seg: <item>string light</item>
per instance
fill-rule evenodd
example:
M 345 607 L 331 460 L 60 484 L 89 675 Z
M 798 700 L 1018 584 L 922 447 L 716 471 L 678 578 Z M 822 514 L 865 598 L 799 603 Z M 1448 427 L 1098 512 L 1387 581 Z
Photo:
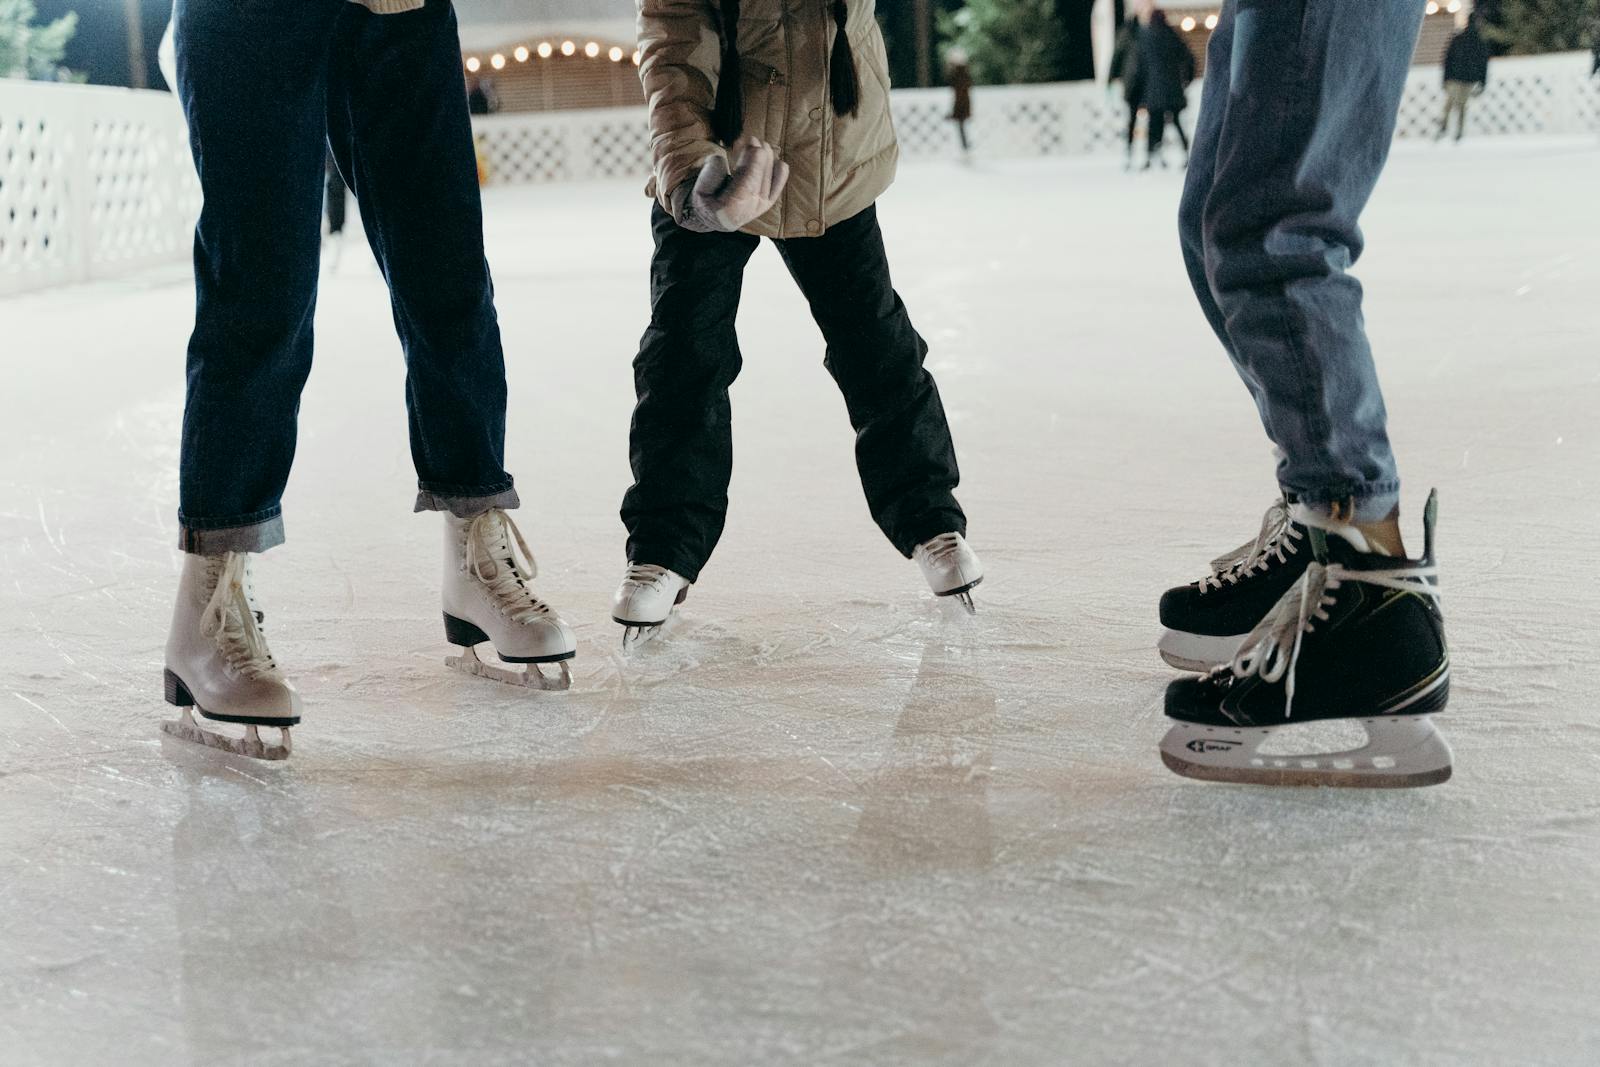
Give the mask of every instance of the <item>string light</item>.
M 616 46 L 612 46 L 609 51 L 608 55 L 610 60 L 615 63 L 621 61 L 624 54 L 622 49 Z
M 1192 17 L 1186 17 L 1181 21 L 1181 26 L 1184 32 L 1192 32 L 1196 26 L 1196 20 Z
M 598 43 L 592 41 L 587 43 L 584 49 L 585 55 L 589 58 L 596 58 L 600 52 L 600 47 Z
M 1425 9 L 1427 15 L 1434 15 L 1438 13 L 1440 9 L 1438 4 L 1432 0 L 1429 0 Z
M 561 46 L 561 52 L 563 56 L 569 57 L 574 55 L 576 51 L 576 46 L 574 42 L 570 40 L 565 40 Z
M 477 56 L 470 56 L 466 61 L 466 69 L 470 72 L 476 72 L 480 69 L 481 63 Z
M 530 52 L 527 46 L 523 45 L 519 45 L 514 51 L 514 56 L 518 63 L 523 63 L 527 62 L 530 56 Z
M 1460 0 L 1451 0 L 1446 9 L 1449 13 L 1454 14 L 1459 12 L 1462 7 Z
M 548 41 L 542 41 L 537 48 L 537 53 L 540 58 L 545 59 L 550 58 L 554 50 L 553 45 Z
M 1215 30 L 1219 21 L 1218 15 L 1213 13 L 1207 16 L 1204 24 L 1208 30 Z
M 506 64 L 506 58 L 503 54 L 497 53 L 491 57 L 490 64 L 497 71 L 503 69 Z
M 639 66 L 641 62 L 642 56 L 641 52 L 639 50 L 635 50 L 632 54 L 632 62 L 634 66 Z

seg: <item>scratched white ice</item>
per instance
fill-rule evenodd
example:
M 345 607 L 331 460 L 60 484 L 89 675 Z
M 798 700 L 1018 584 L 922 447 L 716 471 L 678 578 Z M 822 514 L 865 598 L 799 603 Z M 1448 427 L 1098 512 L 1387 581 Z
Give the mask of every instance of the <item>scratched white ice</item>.
M 1458 757 L 1451 784 L 1400 794 L 1219 787 L 1174 778 L 1156 759 L 1167 670 L 1154 653 L 1156 596 L 1253 532 L 1272 491 L 1270 458 L 1250 404 L 1187 294 L 1172 230 L 1179 175 L 1123 176 L 1115 161 L 911 166 L 881 208 L 899 286 L 925 335 L 958 439 L 973 540 L 990 569 L 970 623 L 943 613 L 870 523 L 852 467 L 850 430 L 805 309 L 770 248 L 752 265 L 741 322 L 748 364 L 735 392 L 737 464 L 727 536 L 667 641 L 625 661 L 606 607 L 623 565 L 620 522 L 634 347 L 646 320 L 647 206 L 635 183 L 489 191 L 487 217 L 512 385 L 509 451 L 544 592 L 578 628 L 575 690 L 534 695 L 446 672 L 437 603 L 438 518 L 413 515 L 399 355 L 379 277 L 355 250 L 324 286 L 284 546 L 259 563 L 274 650 L 303 686 L 309 709 L 288 765 L 251 764 L 161 738 L 160 664 L 176 571 L 175 470 L 190 289 L 182 271 L 0 302 L 6 384 L 0 403 L 0 1058 L 9 1064 L 153 1063 L 1542 1063 L 1600 1063 L 1600 733 L 1595 710 L 1600 509 L 1600 150 L 1590 141 L 1528 141 L 1400 148 L 1367 220 L 1369 312 L 1414 520 L 1430 484 L 1442 490 L 1440 547 L 1456 673 L 1445 729 Z

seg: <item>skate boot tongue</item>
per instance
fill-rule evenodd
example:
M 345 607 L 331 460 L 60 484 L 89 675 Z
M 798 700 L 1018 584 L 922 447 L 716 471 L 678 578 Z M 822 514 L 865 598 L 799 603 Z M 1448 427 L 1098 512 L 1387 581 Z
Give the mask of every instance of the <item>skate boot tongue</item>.
M 537 565 L 519 530 L 502 511 L 492 510 L 473 518 L 468 526 L 466 550 L 467 568 L 490 592 L 514 621 L 523 621 L 549 613 L 550 609 L 533 594 L 529 584 L 537 577 Z
M 260 626 L 265 614 L 255 609 L 251 599 L 248 553 L 229 553 L 207 562 L 214 565 L 206 575 L 211 584 L 211 595 L 202 616 L 202 632 L 213 637 L 229 668 L 246 677 L 258 677 L 276 672 L 276 665 Z

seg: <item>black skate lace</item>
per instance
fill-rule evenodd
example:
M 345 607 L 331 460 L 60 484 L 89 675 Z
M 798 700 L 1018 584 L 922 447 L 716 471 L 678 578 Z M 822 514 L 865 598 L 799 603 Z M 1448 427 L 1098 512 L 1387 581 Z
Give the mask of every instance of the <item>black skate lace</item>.
M 932 562 L 942 563 L 958 552 L 962 543 L 962 539 L 959 534 L 951 532 L 939 535 L 925 542 L 920 546 Z
M 1295 676 L 1304 636 L 1315 631 L 1316 622 L 1330 619 L 1329 609 L 1337 602 L 1332 594 L 1346 580 L 1424 595 L 1439 602 L 1436 565 L 1413 565 L 1380 570 L 1353 570 L 1340 565 L 1312 562 L 1303 576 L 1288 590 L 1242 642 L 1231 664 L 1217 669 L 1214 675 L 1230 672 L 1240 680 L 1256 675 L 1268 683 L 1285 682 L 1285 718 L 1291 717 L 1295 690 Z
M 253 678 L 271 674 L 277 669 L 259 622 L 260 616 L 254 604 L 250 575 L 248 553 L 230 553 L 207 559 L 207 580 L 212 586 L 212 592 L 202 616 L 201 633 L 213 638 L 225 662 L 231 670 L 246 677 Z
M 628 584 L 658 588 L 665 584 L 672 572 L 667 568 L 657 565 L 630 562 L 624 577 L 624 584 Z
M 1253 573 L 1265 571 L 1273 558 L 1281 563 L 1299 551 L 1297 543 L 1305 535 L 1291 523 L 1288 503 L 1281 499 L 1271 506 L 1264 515 L 1260 531 L 1255 539 L 1212 561 L 1212 572 L 1197 582 L 1201 594 L 1235 584 Z
M 492 509 L 474 517 L 466 528 L 464 555 L 466 566 L 488 590 L 506 616 L 515 622 L 526 622 L 549 615 L 552 609 L 533 593 L 529 585 L 537 576 L 537 564 L 519 530 L 503 510 Z

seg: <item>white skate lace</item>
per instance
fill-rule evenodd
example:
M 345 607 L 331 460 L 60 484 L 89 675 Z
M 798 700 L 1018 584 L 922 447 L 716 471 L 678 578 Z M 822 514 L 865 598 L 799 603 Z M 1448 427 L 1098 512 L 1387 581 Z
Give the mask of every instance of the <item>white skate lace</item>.
M 925 542 L 920 546 L 931 562 L 941 564 L 946 562 L 958 553 L 962 543 L 960 535 L 952 532 L 939 535 Z
M 466 528 L 465 565 L 489 591 L 504 614 L 514 622 L 526 622 L 551 614 L 551 609 L 533 593 L 529 585 L 537 576 L 537 564 L 518 528 L 503 511 L 491 510 L 475 516 Z M 494 537 L 496 522 L 501 525 L 501 536 Z
M 660 589 L 667 583 L 670 573 L 669 569 L 658 565 L 634 563 L 630 562 L 623 580 L 623 584 Z
M 1288 503 L 1280 498 L 1265 513 L 1260 531 L 1255 539 L 1212 561 L 1212 573 L 1199 581 L 1198 585 L 1201 593 L 1235 584 L 1249 575 L 1266 569 L 1270 560 L 1276 558 L 1280 563 L 1298 552 L 1297 542 L 1305 535 L 1291 523 Z
M 260 677 L 276 671 L 276 665 L 259 624 L 250 582 L 248 553 L 228 553 L 224 556 L 207 558 L 208 580 L 214 579 L 213 591 L 202 615 L 201 632 L 213 638 L 225 662 L 231 670 L 248 678 Z
M 1345 579 L 1426 596 L 1438 602 L 1437 567 L 1430 565 L 1374 570 L 1353 570 L 1340 565 L 1313 562 L 1298 582 L 1287 591 L 1244 640 L 1230 665 L 1220 670 L 1230 670 L 1240 680 L 1256 674 L 1267 683 L 1285 682 L 1285 719 L 1291 717 L 1295 690 L 1295 673 L 1305 634 L 1314 632 L 1317 621 L 1327 621 L 1336 599 L 1332 594 Z

